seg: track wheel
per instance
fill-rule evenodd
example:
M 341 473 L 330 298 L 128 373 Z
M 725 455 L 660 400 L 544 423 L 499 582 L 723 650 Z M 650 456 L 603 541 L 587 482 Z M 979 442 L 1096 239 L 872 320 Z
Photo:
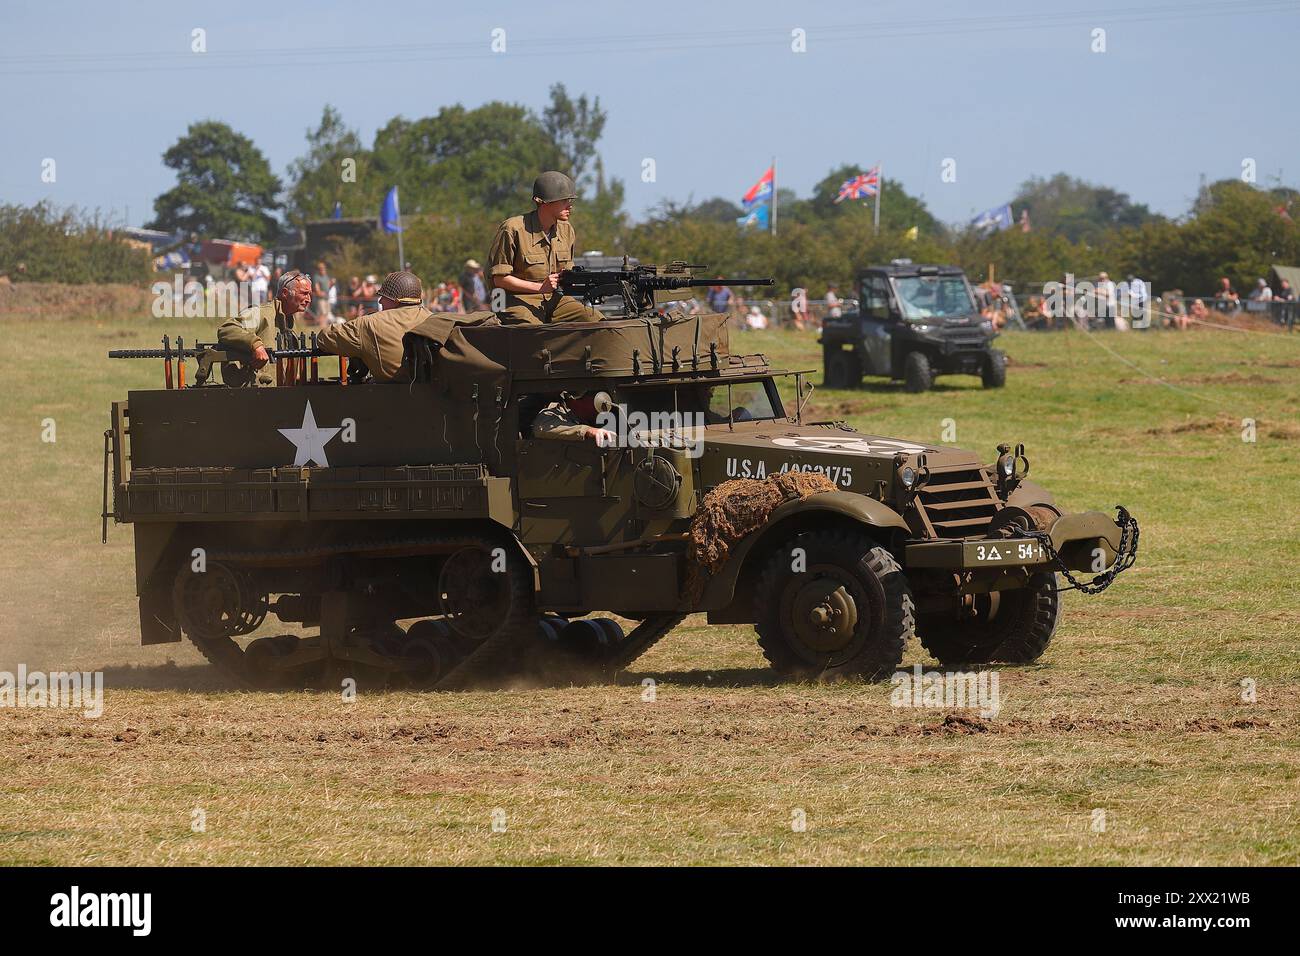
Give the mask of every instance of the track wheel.
M 563 646 L 568 650 L 587 660 L 598 660 L 611 643 L 609 633 L 597 618 L 585 618 L 570 622 L 563 630 L 560 639 Z
M 249 643 L 243 654 L 244 677 L 251 686 L 262 689 L 272 689 L 286 686 L 289 682 L 288 672 L 275 667 L 275 661 L 293 652 L 298 639 L 290 635 L 283 636 L 260 638 Z
M 400 653 L 407 666 L 404 672 L 404 684 L 417 689 L 428 689 L 434 686 L 455 667 L 463 655 L 452 637 L 446 624 L 439 620 L 423 620 L 412 625 L 408 631 Z
M 598 618 L 598 623 L 605 632 L 605 638 L 604 645 L 611 649 L 621 644 L 625 639 L 625 633 L 622 627 L 618 622 L 611 618 Z
M 537 618 L 532 572 L 515 543 L 506 536 L 495 535 L 460 539 L 461 545 L 448 555 L 439 571 L 438 590 L 446 624 L 468 653 L 437 685 L 439 689 L 455 689 L 483 680 L 491 680 L 509 669 L 512 656 L 524 645 L 536 639 Z

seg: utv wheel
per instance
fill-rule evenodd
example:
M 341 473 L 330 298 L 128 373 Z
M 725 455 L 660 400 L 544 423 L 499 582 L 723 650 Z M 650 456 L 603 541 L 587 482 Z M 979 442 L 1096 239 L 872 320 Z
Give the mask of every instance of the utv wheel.
M 1006 380 L 1006 354 L 1000 350 L 990 350 L 985 360 L 981 375 L 983 388 L 1000 388 L 1005 386 Z
M 859 388 L 862 378 L 862 370 L 857 354 L 840 348 L 825 348 L 824 353 L 824 383 L 827 388 Z
M 822 531 L 794 537 L 771 557 L 759 582 L 756 606 L 756 629 L 761 650 L 778 673 L 798 679 L 834 680 L 850 677 L 878 679 L 894 671 L 915 628 L 913 597 L 905 577 L 892 555 L 863 534 L 847 531 Z M 796 566 L 796 549 L 802 549 L 802 557 Z
M 919 393 L 929 390 L 933 385 L 934 377 L 928 357 L 924 354 L 919 352 L 912 352 L 907 354 L 904 364 L 904 378 L 906 391 L 912 393 Z
M 959 621 L 943 615 L 923 615 L 918 623 L 920 641 L 927 651 L 944 666 L 993 663 L 1028 664 L 1038 660 L 1046 650 L 1054 634 L 1059 614 L 1059 597 L 1055 574 L 1041 573 L 1033 576 L 1026 587 L 985 596 L 976 618 Z

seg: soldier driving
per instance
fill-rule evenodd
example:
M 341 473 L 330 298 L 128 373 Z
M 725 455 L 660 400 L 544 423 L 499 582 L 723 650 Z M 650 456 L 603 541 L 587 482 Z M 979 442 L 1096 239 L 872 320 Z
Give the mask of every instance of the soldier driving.
M 531 430 L 534 438 L 580 441 L 590 440 L 595 441 L 598 447 L 614 447 L 617 443 L 617 435 L 612 431 L 597 426 L 598 416 L 612 409 L 612 400 L 607 392 L 562 392 L 559 401 L 548 404 L 534 419 Z
M 559 273 L 571 268 L 576 237 L 569 220 L 576 189 L 573 179 L 562 173 L 550 170 L 538 176 L 533 187 L 533 198 L 537 208 L 526 215 L 509 218 L 500 224 L 489 254 L 491 285 L 507 292 L 505 322 L 533 324 L 568 321 L 598 321 L 603 317 L 577 300 L 558 291 Z
M 237 317 L 229 317 L 217 330 L 218 347 L 246 358 L 224 364 L 222 374 L 224 383 L 229 386 L 274 386 L 275 380 L 270 368 L 267 347 L 274 348 L 277 330 L 293 331 L 295 321 L 311 305 L 312 287 L 310 277 L 295 269 L 281 278 L 275 299 L 246 310 Z
M 317 334 L 316 344 L 320 350 L 363 361 L 377 382 L 410 382 L 410 369 L 405 360 L 403 338 L 408 331 L 422 323 L 433 314 L 423 306 L 422 283 L 416 275 L 408 271 L 392 272 L 386 277 L 378 293 L 381 311 L 360 316 L 344 324 L 327 327 Z

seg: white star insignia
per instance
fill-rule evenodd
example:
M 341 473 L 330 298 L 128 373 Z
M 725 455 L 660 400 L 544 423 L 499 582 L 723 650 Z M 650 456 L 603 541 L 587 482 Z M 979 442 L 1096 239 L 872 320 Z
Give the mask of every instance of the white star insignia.
M 282 428 L 277 430 L 297 447 L 293 466 L 304 466 L 310 461 L 322 467 L 330 467 L 323 447 L 340 432 L 341 428 L 322 428 L 317 426 L 309 400 L 305 409 L 302 426 L 298 428 Z

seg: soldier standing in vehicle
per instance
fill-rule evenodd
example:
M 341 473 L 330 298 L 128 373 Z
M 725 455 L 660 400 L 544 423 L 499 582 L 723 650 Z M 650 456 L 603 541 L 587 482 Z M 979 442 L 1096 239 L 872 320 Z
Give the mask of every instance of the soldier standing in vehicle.
M 306 320 L 305 313 L 312 301 L 312 282 L 305 273 L 295 270 L 283 275 L 278 284 L 275 299 L 246 310 L 237 317 L 229 317 L 217 330 L 218 347 L 241 357 L 239 361 L 225 363 L 221 374 L 227 386 L 274 386 L 275 380 L 269 365 L 268 348 L 274 348 L 277 331 L 293 331 L 296 319 Z
M 378 292 L 381 311 L 360 316 L 346 323 L 327 327 L 317 334 L 316 344 L 320 350 L 363 361 L 377 382 L 410 382 L 410 368 L 405 362 L 403 339 L 406 333 L 429 318 L 433 314 L 423 306 L 423 292 L 421 280 L 408 270 L 388 274 Z
M 533 197 L 537 208 L 527 214 L 510 218 L 500 224 L 489 254 L 491 285 L 507 292 L 505 322 L 534 324 L 567 321 L 600 321 L 601 314 L 558 290 L 559 273 L 572 267 L 576 235 L 569 220 L 576 189 L 573 179 L 562 173 L 548 170 L 536 178 L 533 188 Z

